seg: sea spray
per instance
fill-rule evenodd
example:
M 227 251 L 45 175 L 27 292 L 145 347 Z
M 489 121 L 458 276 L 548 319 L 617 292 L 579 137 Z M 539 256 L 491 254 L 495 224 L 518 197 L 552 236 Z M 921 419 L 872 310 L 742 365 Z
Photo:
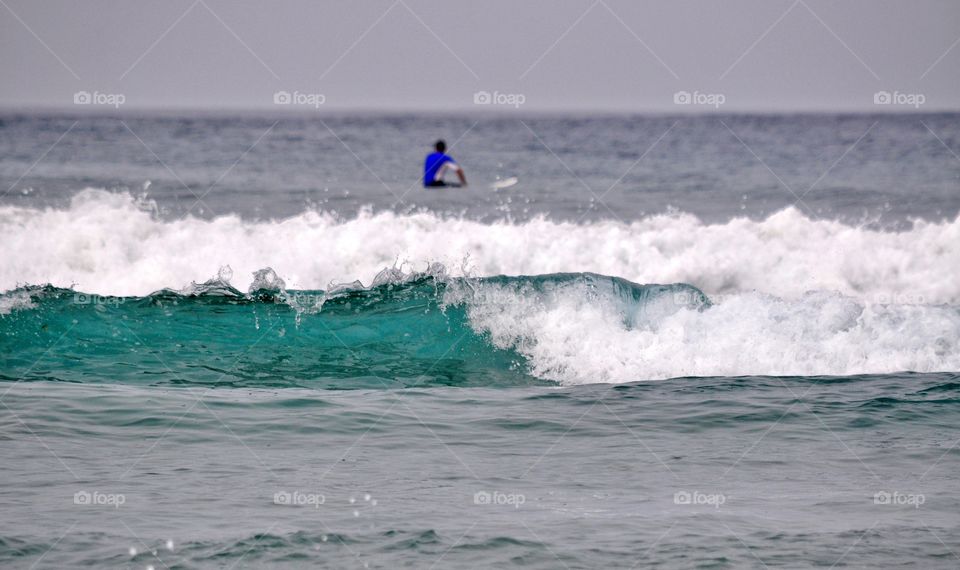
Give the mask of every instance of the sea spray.
M 377 273 L 400 257 L 419 267 L 438 261 L 457 271 L 461 260 L 469 256 L 472 276 L 533 275 L 567 272 L 589 272 L 618 276 L 637 283 L 689 283 L 712 297 L 754 291 L 797 300 L 810 290 L 835 291 L 871 303 L 922 304 L 960 304 L 960 221 L 915 221 L 910 229 L 886 231 L 808 217 L 791 207 L 759 220 L 741 218 L 710 224 L 684 213 L 654 215 L 628 224 L 610 220 L 576 224 L 537 218 L 521 223 L 486 223 L 427 213 L 362 213 L 348 220 L 329 212 L 309 211 L 277 221 L 247 221 L 233 214 L 208 220 L 188 217 L 167 222 L 140 208 L 132 196 L 90 189 L 76 195 L 67 209 L 34 209 L 15 206 L 0 206 L 0 238 L 8 252 L 0 269 L 0 290 L 45 283 L 106 295 L 145 295 L 165 287 L 204 279 L 225 264 L 237 273 L 232 285 L 246 291 L 254 271 L 269 266 L 294 290 L 329 289 L 329 283 L 358 280 L 371 284 Z

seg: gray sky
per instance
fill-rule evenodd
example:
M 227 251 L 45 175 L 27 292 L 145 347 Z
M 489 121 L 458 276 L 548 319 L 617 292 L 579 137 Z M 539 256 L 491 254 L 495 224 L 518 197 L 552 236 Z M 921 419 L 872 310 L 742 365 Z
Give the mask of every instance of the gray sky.
M 955 0 L 732 0 L 728 1 L 522 0 L 449 1 L 429 0 L 349 0 L 327 1 L 178 0 L 149 2 L 125 0 L 0 0 L 0 105 L 7 107 L 61 107 L 75 109 L 74 94 L 79 91 L 124 95 L 123 108 L 215 108 L 312 109 L 322 93 L 322 110 L 383 109 L 493 110 L 512 112 L 519 101 L 523 110 L 680 111 L 725 111 L 832 110 L 915 110 L 916 94 L 923 96 L 921 110 L 960 109 L 960 3 Z M 498 105 L 475 105 L 475 92 L 499 92 Z M 275 92 L 299 93 L 299 98 L 287 106 L 274 104 Z M 895 104 L 876 105 L 873 94 L 887 90 Z

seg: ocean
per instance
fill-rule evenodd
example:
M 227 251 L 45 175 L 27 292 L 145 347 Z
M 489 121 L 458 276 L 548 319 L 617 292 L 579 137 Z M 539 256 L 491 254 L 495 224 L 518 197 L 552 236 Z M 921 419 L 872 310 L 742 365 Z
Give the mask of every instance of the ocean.
M 606 115 L 120 113 L 116 115 L 5 112 L 0 119 L 0 562 L 2 568 L 809 568 L 956 568 L 960 563 L 960 178 L 960 114 Z M 442 137 L 470 181 L 466 188 L 422 189 L 423 156 Z

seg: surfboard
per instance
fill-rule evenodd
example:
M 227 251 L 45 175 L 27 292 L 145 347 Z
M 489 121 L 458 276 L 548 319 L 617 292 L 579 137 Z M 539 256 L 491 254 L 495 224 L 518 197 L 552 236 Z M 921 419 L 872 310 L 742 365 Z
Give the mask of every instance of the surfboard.
M 499 190 L 508 188 L 513 186 L 518 183 L 518 177 L 509 177 L 504 179 L 495 181 L 490 187 L 494 190 Z

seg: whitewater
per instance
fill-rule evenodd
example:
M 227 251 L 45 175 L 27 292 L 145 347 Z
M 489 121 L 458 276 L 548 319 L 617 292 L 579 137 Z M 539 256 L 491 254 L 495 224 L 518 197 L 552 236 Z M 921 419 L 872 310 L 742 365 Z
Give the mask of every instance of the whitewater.
M 450 346 L 451 339 L 469 335 L 476 350 L 461 356 L 483 369 L 485 359 L 510 377 L 512 361 L 523 375 L 567 385 L 659 379 L 687 376 L 816 376 L 948 371 L 960 368 L 960 234 L 960 222 L 914 222 L 912 229 L 892 232 L 809 218 L 791 208 L 757 221 L 741 217 L 722 224 L 705 224 L 687 213 L 661 214 L 629 224 L 612 221 L 572 224 L 539 218 L 523 223 L 485 223 L 431 214 L 364 213 L 348 220 L 316 210 L 278 221 L 247 221 L 238 216 L 160 220 L 151 201 L 89 188 L 74 197 L 68 210 L 4 207 L 0 212 L 0 234 L 8 250 L 0 282 L 9 291 L 0 297 L 0 314 L 42 309 L 55 297 L 116 298 L 126 312 L 161 289 L 185 299 L 224 294 L 262 303 L 256 291 L 271 288 L 289 309 L 283 331 L 300 332 L 305 319 L 321 319 L 323 328 L 342 326 L 345 319 L 379 337 L 392 328 L 415 331 L 381 341 L 390 348 L 377 352 L 357 344 L 362 359 L 374 363 L 391 350 L 412 356 L 420 345 Z M 422 325 L 399 320 L 404 309 L 378 295 L 394 287 L 426 290 L 425 310 L 442 311 L 445 318 Z M 104 313 L 110 301 L 74 307 L 75 319 L 142 318 L 138 313 Z M 361 315 L 337 315 L 331 303 L 344 294 L 368 294 Z M 261 332 L 245 308 L 233 315 L 242 343 L 253 343 Z M 347 364 L 353 355 L 329 365 L 347 367 L 360 377 L 376 366 Z M 49 296 L 38 285 L 50 285 L 66 293 Z M 446 312 L 452 308 L 462 312 L 462 323 Z M 296 379 L 308 373 L 295 368 L 287 376 Z M 212 312 L 205 317 L 212 323 L 225 317 Z M 169 333 L 177 339 L 183 332 L 175 327 Z
M 572 223 L 540 217 L 521 223 L 501 222 L 483 223 L 450 215 L 364 211 L 346 220 L 329 211 L 309 210 L 282 220 L 251 221 L 234 214 L 208 219 L 189 216 L 166 221 L 156 215 L 156 204 L 124 192 L 87 189 L 76 194 L 65 209 L 0 206 L 0 240 L 4 245 L 4 259 L 0 267 L 0 289 L 9 290 L 22 285 L 50 284 L 105 295 L 140 295 L 207 279 L 225 265 L 233 267 L 236 287 L 246 290 L 256 270 L 272 266 L 292 289 L 322 289 L 333 283 L 360 281 L 368 284 L 384 266 L 404 265 L 407 270 L 421 270 L 433 261 L 472 276 L 533 275 L 567 272 L 590 272 L 621 277 L 637 283 L 689 283 L 712 297 L 753 291 L 795 300 L 810 291 L 837 292 L 869 304 L 960 304 L 960 218 L 943 221 L 913 220 L 910 230 L 890 231 L 811 217 L 792 206 L 761 219 L 737 218 L 711 225 L 683 212 L 654 215 L 629 223 L 612 220 Z

